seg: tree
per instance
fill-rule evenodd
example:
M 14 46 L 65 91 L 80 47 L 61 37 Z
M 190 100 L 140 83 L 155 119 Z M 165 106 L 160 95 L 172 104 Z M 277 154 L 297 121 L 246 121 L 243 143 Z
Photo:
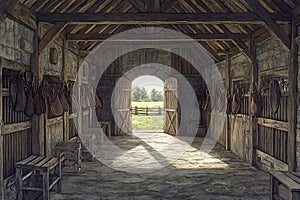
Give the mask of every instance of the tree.
M 143 102 L 149 102 L 150 100 L 147 90 L 143 87 L 143 88 L 138 87 L 134 87 L 132 95 L 133 99 L 133 101 L 141 102 L 145 101 Z
M 137 101 L 138 102 L 142 101 L 141 96 L 141 88 L 139 87 L 134 87 L 132 97 L 133 95 L 133 101 Z
M 150 100 L 147 90 L 143 87 L 141 90 L 141 100 L 147 102 L 151 101 Z
M 163 101 L 163 95 L 161 91 L 157 91 L 157 90 L 153 88 L 150 93 L 151 102 L 152 101 L 154 102 Z

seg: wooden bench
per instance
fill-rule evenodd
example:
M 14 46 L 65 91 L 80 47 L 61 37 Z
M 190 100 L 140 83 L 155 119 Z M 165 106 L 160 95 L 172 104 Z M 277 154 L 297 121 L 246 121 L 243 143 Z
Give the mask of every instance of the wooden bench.
M 67 154 L 68 152 L 74 154 L 74 172 L 77 173 L 81 170 L 81 143 L 79 142 L 75 142 L 67 141 L 69 142 L 64 141 L 66 142 L 59 142 L 55 147 L 55 153 L 56 157 L 64 157 L 60 160 L 64 161 L 67 160 Z M 64 156 L 61 156 L 62 155 Z
M 61 163 L 60 159 L 56 158 L 49 157 L 35 156 L 31 156 L 15 164 L 16 170 L 16 176 L 17 200 L 23 200 L 23 190 L 32 191 L 36 191 L 43 192 L 43 200 L 49 200 L 50 190 L 57 184 L 57 191 L 61 193 Z M 37 182 L 34 178 L 38 175 L 42 176 L 42 187 L 35 186 Z M 28 184 L 24 184 L 28 178 Z
M 295 172 L 271 171 L 270 174 L 271 199 L 280 200 L 284 199 L 279 193 L 279 186 L 282 185 L 289 191 L 288 195 L 288 199 L 291 200 L 299 200 L 300 198 L 300 174 Z

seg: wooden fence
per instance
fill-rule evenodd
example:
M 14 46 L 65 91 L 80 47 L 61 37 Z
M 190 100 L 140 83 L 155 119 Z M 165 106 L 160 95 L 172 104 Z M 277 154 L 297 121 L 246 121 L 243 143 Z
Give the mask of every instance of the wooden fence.
M 142 107 L 138 107 L 136 106 L 131 108 L 131 113 L 135 115 L 161 115 L 165 112 L 164 111 L 161 107 L 156 108 Z

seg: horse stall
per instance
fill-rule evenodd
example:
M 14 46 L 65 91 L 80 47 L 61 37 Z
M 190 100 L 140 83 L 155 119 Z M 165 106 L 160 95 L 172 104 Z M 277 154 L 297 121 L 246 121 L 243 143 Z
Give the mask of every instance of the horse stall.
M 98 174 L 101 181 L 104 175 L 120 177 L 120 173 L 110 169 L 104 172 L 104 167 L 94 168 L 96 153 L 93 148 L 93 161 L 83 158 L 82 151 L 86 155 L 88 147 L 82 140 L 101 145 L 110 140 L 116 143 L 128 139 L 125 146 L 133 152 L 138 146 L 130 147 L 131 139 L 146 144 L 132 132 L 132 115 L 140 113 L 132 107 L 132 81 L 141 76 L 155 76 L 163 81 L 164 107 L 159 107 L 157 113 L 164 115 L 163 135 L 169 139 L 179 139 L 175 146 L 187 138 L 195 140 L 193 144 L 184 144 L 194 149 L 188 155 L 201 149 L 202 142 L 214 141 L 222 155 L 232 157 L 224 159 L 215 152 L 208 154 L 212 159 L 203 164 L 182 166 L 171 163 L 169 167 L 180 175 L 190 172 L 181 181 L 196 182 L 200 185 L 176 185 L 181 179 L 169 181 L 162 178 L 164 184 L 149 186 L 152 195 L 136 196 L 143 198 L 163 199 L 167 190 L 160 189 L 168 186 L 177 191 L 169 194 L 171 199 L 210 198 L 222 199 L 221 194 L 227 199 L 259 199 L 270 195 L 272 199 L 282 199 L 289 194 L 289 199 L 299 199 L 300 183 L 300 80 L 299 64 L 300 26 L 300 0 L 251 0 L 247 1 L 201 0 L 102 0 L 13 0 L 0 2 L 0 127 L 0 200 L 50 198 L 50 191 L 58 191 L 54 199 L 76 198 L 70 194 L 59 194 L 63 188 L 71 188 L 73 181 L 90 186 L 99 184 L 84 182 L 93 174 Z M 255 182 L 239 189 L 247 196 L 242 196 L 240 190 L 223 183 L 232 180 L 228 172 L 233 167 L 240 176 L 243 163 L 249 165 L 246 171 L 272 177 L 267 180 L 269 191 L 262 191 L 264 196 L 254 190 L 265 188 Z M 224 171 L 224 179 L 210 182 L 193 181 L 192 176 L 204 174 L 203 170 L 215 169 L 206 174 L 211 175 L 219 170 L 220 165 Z M 62 168 L 71 163 L 70 154 L 74 154 L 75 176 L 70 176 L 62 174 Z M 130 178 L 126 180 L 112 179 L 129 185 L 143 182 L 146 177 Z M 124 196 L 116 196 L 116 192 L 99 198 L 129 198 L 122 185 L 116 184 Z M 164 160 L 151 143 L 145 147 L 156 160 Z M 98 137 L 98 127 L 102 127 L 106 137 Z M 140 189 L 143 184 L 135 185 L 129 190 Z M 185 158 L 187 162 L 199 162 L 194 158 Z M 105 185 L 106 192 L 112 190 L 112 185 Z M 216 166 L 209 166 L 208 162 L 217 162 Z M 238 191 L 230 196 L 232 187 Z M 81 169 L 88 174 L 82 177 Z M 287 190 L 282 195 L 282 186 Z M 194 188 L 203 192 L 203 197 Z M 116 155 L 113 149 L 109 154 Z M 119 155 L 112 158 L 124 158 Z M 135 158 L 129 155 L 128 160 Z

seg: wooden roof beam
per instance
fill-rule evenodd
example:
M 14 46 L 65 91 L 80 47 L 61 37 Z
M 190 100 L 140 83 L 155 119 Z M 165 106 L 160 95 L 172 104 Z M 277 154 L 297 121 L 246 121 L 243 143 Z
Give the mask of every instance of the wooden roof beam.
M 145 10 L 145 3 L 141 0 L 128 0 L 133 7 L 139 12 L 145 12 L 146 8 Z
M 0 22 L 4 21 L 6 16 L 6 13 L 10 12 L 16 5 L 19 1 L 20 0 L 9 0 L 11 1 L 4 0 L 0 0 Z
M 166 0 L 160 7 L 160 12 L 167 12 L 172 6 L 178 2 L 178 0 Z
M 264 22 L 266 23 L 266 20 L 254 13 L 202 13 L 188 14 L 158 13 L 139 13 L 139 15 L 132 13 L 121 13 L 123 14 L 115 13 L 59 13 L 42 13 L 38 14 L 37 19 L 40 22 L 56 23 L 57 22 L 67 22 L 73 24 L 83 24 L 81 23 L 90 24 L 198 24 L 202 23 L 206 24 L 231 23 L 241 23 L 260 24 Z M 272 25 L 276 24 L 275 20 L 282 21 L 290 21 L 292 16 L 288 14 L 278 13 L 275 14 L 270 14 L 267 18 L 272 21 Z
M 68 24 L 65 22 L 59 22 L 55 24 L 54 25 L 39 42 L 39 52 L 42 52 L 48 45 L 49 44 L 63 31 Z
M 258 14 L 259 16 L 264 22 L 268 31 L 274 35 L 283 43 L 286 48 L 290 50 L 291 48 L 291 40 L 289 36 L 277 22 L 272 18 L 271 14 L 266 11 L 260 4 L 257 0 L 250 0 L 252 1 L 247 1 L 248 5 L 252 8 L 252 10 Z
M 197 41 L 219 40 L 229 40 L 240 39 L 245 40 L 243 39 L 247 39 L 250 37 L 246 34 L 225 33 L 220 33 L 212 34 L 205 33 L 201 34 L 196 34 L 188 35 L 188 36 Z M 71 34 L 66 36 L 67 40 L 72 41 L 103 41 L 115 35 L 113 34 L 108 34 L 104 35 L 98 34 Z M 140 38 L 141 39 L 138 38 L 133 40 L 129 40 L 125 38 L 123 39 L 117 39 L 114 41 L 146 41 L 146 39 Z M 160 38 L 155 40 L 156 41 L 160 40 L 163 41 L 172 41 L 170 40 L 178 41 L 181 39 L 179 38 Z M 150 38 L 148 41 L 150 40 L 151 42 Z
M 249 49 L 241 40 L 237 38 L 233 38 L 232 42 L 236 45 L 241 52 L 242 52 L 251 60 L 253 59 L 253 55 L 251 53 Z M 224 31 L 224 33 L 230 34 L 231 33 L 230 30 L 224 25 L 222 24 L 218 26 Z M 250 39 L 249 35 L 247 39 Z
M 201 41 L 199 42 L 203 48 L 207 50 L 208 54 L 210 54 L 210 55 L 212 58 L 213 59 L 218 63 L 222 61 L 223 60 L 214 49 L 207 44 L 206 42 Z

